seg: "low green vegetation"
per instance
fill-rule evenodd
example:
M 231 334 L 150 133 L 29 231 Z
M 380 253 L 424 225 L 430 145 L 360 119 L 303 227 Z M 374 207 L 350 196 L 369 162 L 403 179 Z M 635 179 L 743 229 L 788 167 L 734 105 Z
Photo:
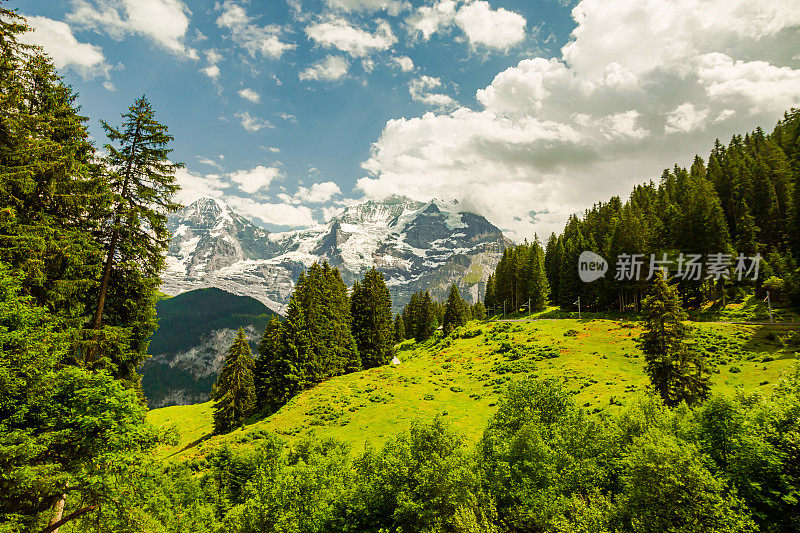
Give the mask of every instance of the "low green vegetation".
M 374 446 L 400 431 L 408 429 L 414 420 L 430 420 L 439 415 L 471 441 L 475 441 L 497 407 L 498 399 L 509 383 L 527 376 L 556 379 L 575 395 L 575 402 L 592 415 L 615 413 L 648 386 L 644 357 L 636 342 L 641 332 L 639 322 L 565 319 L 524 322 L 471 322 L 446 339 L 438 335 L 423 343 L 406 341 L 398 346 L 397 354 L 402 363 L 336 377 L 299 394 L 274 415 L 250 423 L 228 435 L 209 439 L 178 454 L 185 457 L 202 454 L 216 446 L 250 440 L 249 435 L 264 431 L 275 432 L 291 442 L 312 434 L 344 441 L 359 449 L 369 442 Z M 704 355 L 712 366 L 712 391 L 731 396 L 738 390 L 772 389 L 783 371 L 790 371 L 800 349 L 800 336 L 790 327 L 691 323 L 690 347 Z M 155 424 L 182 424 L 181 409 L 186 409 L 185 423 L 197 424 L 197 405 L 151 410 L 148 418 Z M 181 435 L 178 444 L 161 449 L 163 455 L 172 455 L 199 439 L 194 429 L 190 435 Z M 213 433 L 209 402 L 205 406 L 205 435 Z

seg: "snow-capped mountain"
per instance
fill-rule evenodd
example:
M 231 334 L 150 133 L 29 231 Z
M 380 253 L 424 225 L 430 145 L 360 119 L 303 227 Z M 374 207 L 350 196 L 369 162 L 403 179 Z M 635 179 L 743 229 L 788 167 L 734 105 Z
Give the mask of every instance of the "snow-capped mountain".
M 447 203 L 434 200 L 426 203 L 399 196 L 392 196 L 380 201 L 368 201 L 348 207 L 340 214 L 325 224 L 306 229 L 274 234 L 251 223 L 220 200 L 203 198 L 171 216 L 168 224 L 173 233 L 162 290 L 168 294 L 176 294 L 202 287 L 217 287 L 233 293 L 256 298 L 275 311 L 282 312 L 299 274 L 314 262 L 325 260 L 340 270 L 346 283 L 350 284 L 366 270 L 374 266 L 386 276 L 396 310 L 405 305 L 413 292 L 426 288 L 441 298 L 451 283 L 457 282 L 466 298 L 476 301 L 482 297 L 486 278 L 499 260 L 503 248 L 510 243 L 498 228 L 481 216 L 460 210 L 457 201 Z

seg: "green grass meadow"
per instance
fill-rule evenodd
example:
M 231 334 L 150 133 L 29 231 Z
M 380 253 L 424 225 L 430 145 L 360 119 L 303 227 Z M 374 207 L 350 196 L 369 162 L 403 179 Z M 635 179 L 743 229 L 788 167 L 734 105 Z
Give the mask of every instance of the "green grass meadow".
M 290 442 L 310 433 L 347 442 L 357 451 L 367 444 L 378 446 L 388 437 L 406 430 L 415 419 L 428 420 L 438 415 L 444 417 L 471 442 L 477 441 L 508 383 L 523 376 L 560 379 L 576 395 L 577 402 L 591 414 L 612 413 L 646 389 L 648 381 L 643 371 L 644 360 L 635 342 L 640 333 L 637 322 L 600 319 L 564 319 L 523 322 L 472 322 L 446 339 L 436 337 L 422 344 L 407 341 L 398 346 L 398 357 L 402 362 L 397 367 L 387 366 L 333 378 L 299 395 L 271 417 L 257 419 L 230 434 L 212 437 L 212 402 L 150 410 L 149 421 L 159 427 L 174 427 L 178 442 L 160 449 L 163 456 L 183 458 L 204 454 L 207 448 L 226 444 L 246 446 L 267 432 L 275 432 Z M 783 372 L 793 369 L 800 343 L 798 328 L 777 325 L 763 326 L 707 323 L 693 323 L 692 348 L 703 352 L 715 366 L 712 392 L 734 394 L 739 387 L 749 390 L 774 386 Z

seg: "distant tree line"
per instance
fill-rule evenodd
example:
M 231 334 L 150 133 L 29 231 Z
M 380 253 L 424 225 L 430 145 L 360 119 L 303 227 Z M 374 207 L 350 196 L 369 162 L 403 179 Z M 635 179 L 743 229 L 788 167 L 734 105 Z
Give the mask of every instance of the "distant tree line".
M 689 169 L 676 166 L 664 171 L 659 182 L 636 186 L 626 203 L 617 197 L 595 205 L 580 217 L 572 215 L 560 235 L 551 235 L 546 244 L 543 262 L 551 302 L 570 307 L 580 295 L 583 307 L 600 310 L 639 310 L 647 289 L 651 253 L 661 260 L 665 252 L 672 261 L 671 274 L 676 274 L 674 261 L 679 254 L 730 254 L 732 275 L 739 254 L 749 257 L 761 254 L 759 277 L 707 279 L 705 271 L 700 280 L 687 277 L 677 280 L 685 305 L 696 305 L 704 301 L 738 297 L 754 289 L 762 294 L 769 289 L 774 297 L 800 305 L 800 278 L 797 261 L 800 250 L 800 111 L 792 108 L 777 124 L 770 134 L 758 129 L 745 135 L 735 135 L 727 146 L 716 142 L 706 162 L 697 155 Z M 538 247 L 535 243 L 506 250 L 500 263 L 489 280 L 486 292 L 486 306 L 516 310 L 531 298 L 533 310 L 542 309 L 547 293 L 529 258 Z M 609 271 L 603 279 L 584 284 L 578 277 L 578 255 L 587 250 L 596 252 L 609 262 Z M 645 262 L 640 273 L 631 279 L 615 279 L 616 260 L 622 254 L 644 254 Z
M 406 339 L 414 339 L 418 342 L 422 342 L 430 338 L 441 326 L 445 336 L 450 334 L 454 329 L 465 324 L 472 319 L 482 320 L 486 318 L 486 309 L 481 301 L 471 306 L 462 297 L 457 285 L 453 284 L 450 288 L 447 299 L 444 303 L 436 301 L 431 295 L 429 291 L 420 291 L 413 294 L 409 302 L 400 314 L 396 318 L 396 325 L 395 330 L 403 333 L 396 336 L 398 342 Z

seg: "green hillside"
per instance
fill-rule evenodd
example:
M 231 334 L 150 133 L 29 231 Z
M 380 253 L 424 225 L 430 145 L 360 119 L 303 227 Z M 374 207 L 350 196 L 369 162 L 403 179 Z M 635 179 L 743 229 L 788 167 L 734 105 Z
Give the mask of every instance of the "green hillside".
M 414 419 L 429 420 L 439 413 L 471 441 L 477 440 L 507 383 L 526 375 L 559 378 L 576 394 L 577 403 L 592 413 L 612 413 L 646 388 L 647 379 L 643 372 L 643 359 L 634 342 L 640 332 L 635 322 L 594 319 L 583 320 L 568 319 L 527 322 L 472 322 L 452 339 L 435 338 L 419 345 L 408 340 L 399 347 L 400 366 L 387 366 L 333 378 L 297 396 L 273 416 L 255 421 L 227 435 L 210 438 L 212 403 L 152 410 L 148 419 L 157 426 L 176 426 L 179 436 L 177 445 L 163 449 L 162 454 L 183 457 L 204 453 L 208 448 L 227 443 L 245 445 L 267 432 L 276 432 L 290 441 L 311 432 L 345 441 L 360 449 L 367 442 L 379 444 L 388 437 L 408 429 Z M 693 343 L 717 365 L 712 390 L 733 394 L 738 386 L 747 389 L 771 387 L 782 372 L 793 366 L 800 338 L 795 329 L 784 326 L 756 326 L 710 323 L 699 323 Z
M 158 319 L 158 328 L 152 335 L 148 349 L 150 355 L 172 355 L 187 351 L 202 344 L 207 336 L 219 329 L 235 329 L 252 326 L 262 332 L 270 317 L 276 314 L 262 303 L 250 297 L 235 295 L 217 288 L 203 288 L 160 300 L 156 305 L 156 315 Z M 206 394 L 211 391 L 216 375 L 197 379 L 185 370 L 174 368 L 167 364 L 149 359 L 141 368 L 143 391 L 150 402 L 162 398 L 168 391 L 177 389 Z M 254 350 L 257 344 L 256 338 L 251 343 Z

